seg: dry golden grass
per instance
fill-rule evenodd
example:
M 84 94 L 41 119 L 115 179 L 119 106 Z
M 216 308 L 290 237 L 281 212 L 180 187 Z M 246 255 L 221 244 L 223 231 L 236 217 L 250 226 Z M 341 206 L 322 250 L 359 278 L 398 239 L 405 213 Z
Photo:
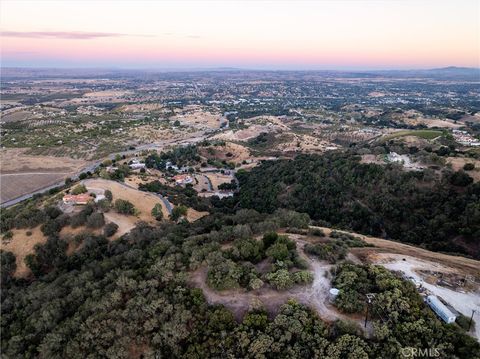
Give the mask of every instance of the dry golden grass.
M 199 149 L 200 154 L 204 157 L 211 159 L 216 159 L 222 161 L 224 160 L 230 162 L 236 163 L 240 163 L 250 158 L 250 153 L 249 149 L 244 146 L 234 143 L 228 142 L 223 146 L 215 146 L 203 147 Z
M 152 208 L 157 204 L 161 204 L 164 217 L 168 217 L 168 212 L 163 203 L 157 196 L 152 193 L 144 192 L 140 191 L 117 182 L 101 179 L 91 179 L 83 181 L 88 190 L 95 189 L 110 190 L 113 195 L 113 202 L 117 199 L 123 199 L 131 202 L 140 213 L 136 216 L 137 220 L 141 220 L 150 223 L 156 222 L 151 213 Z
M 230 183 L 233 178 L 231 175 L 226 175 L 219 173 L 205 173 L 205 177 L 206 176 L 211 180 L 212 184 L 214 190 L 218 190 L 218 186 L 223 183 Z
M 27 255 L 34 253 L 34 248 L 36 244 L 44 244 L 47 240 L 47 239 L 40 230 L 40 225 L 32 229 L 12 229 L 13 237 L 6 243 L 2 242 L 1 249 L 3 250 L 12 252 L 16 258 L 16 265 L 17 267 L 14 276 L 18 278 L 27 276 L 32 273 L 25 263 L 24 260 Z M 33 233 L 28 237 L 27 232 Z
M 192 208 L 188 208 L 186 217 L 189 222 L 193 222 L 209 214 L 208 212 L 204 211 L 201 212 L 196 210 Z
M 464 168 L 462 167 L 467 163 L 473 163 L 475 166 L 474 170 L 468 171 L 466 171 L 467 174 L 474 179 L 475 183 L 476 182 L 480 181 L 480 160 L 477 160 L 472 158 L 452 157 L 448 157 L 446 161 L 449 164 L 451 164 L 453 170 L 457 171 Z
M 83 160 L 68 158 L 69 157 L 36 156 L 25 154 L 26 149 L 14 148 L 0 150 L 0 187 L 1 185 L 0 197 L 2 202 L 27 194 L 48 186 L 61 182 L 66 178 L 71 176 L 86 166 L 87 162 Z
M 54 173 L 61 172 L 73 172 L 86 166 L 87 162 L 80 159 L 73 159 L 69 157 L 39 156 L 30 155 L 25 153 L 27 149 L 21 148 L 6 148 L 0 150 L 0 171 L 3 173 L 15 173 L 38 172 L 50 172 Z

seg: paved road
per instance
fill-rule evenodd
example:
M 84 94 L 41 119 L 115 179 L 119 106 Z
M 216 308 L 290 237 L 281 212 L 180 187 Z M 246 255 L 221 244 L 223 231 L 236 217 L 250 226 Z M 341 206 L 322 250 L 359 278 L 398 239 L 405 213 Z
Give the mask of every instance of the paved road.
M 169 214 L 171 214 L 173 209 L 172 205 L 165 197 L 158 193 L 150 192 L 148 192 L 158 197 L 164 204 Z M 125 183 L 119 182 L 117 182 L 121 185 L 132 189 L 138 190 L 138 189 L 132 186 Z
M 161 150 L 170 145 L 183 145 L 194 144 L 200 142 L 206 138 L 206 135 L 198 132 L 192 134 L 193 137 L 181 140 L 171 139 L 173 140 L 165 140 L 154 143 L 138 146 L 133 150 L 128 150 L 110 154 L 107 158 L 113 159 L 117 154 L 121 156 L 125 154 L 125 156 L 137 153 L 146 150 Z M 1 203 L 0 206 L 4 208 L 12 206 L 24 200 L 31 198 L 36 194 L 40 194 L 53 188 L 64 185 L 64 181 L 55 184 L 40 188 L 39 189 L 25 194 L 16 198 Z M 84 172 L 92 172 L 106 159 L 102 159 L 90 164 L 76 173 L 70 176 L 73 180 L 77 180 L 79 175 Z M 162 200 L 171 214 L 171 205 L 167 206 L 166 202 L 168 202 L 165 198 L 161 197 Z
M 209 191 L 213 191 L 213 185 L 209 177 L 203 174 L 201 175 L 207 180 L 208 188 Z

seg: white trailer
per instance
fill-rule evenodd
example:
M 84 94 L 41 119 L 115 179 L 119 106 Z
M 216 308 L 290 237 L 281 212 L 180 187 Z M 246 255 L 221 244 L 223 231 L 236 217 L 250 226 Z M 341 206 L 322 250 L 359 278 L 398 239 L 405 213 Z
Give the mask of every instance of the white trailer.
M 455 322 L 456 318 L 455 314 L 454 314 L 440 301 L 438 297 L 432 295 L 428 295 L 426 299 L 427 304 L 431 307 L 434 312 L 444 321 L 447 323 L 451 323 Z

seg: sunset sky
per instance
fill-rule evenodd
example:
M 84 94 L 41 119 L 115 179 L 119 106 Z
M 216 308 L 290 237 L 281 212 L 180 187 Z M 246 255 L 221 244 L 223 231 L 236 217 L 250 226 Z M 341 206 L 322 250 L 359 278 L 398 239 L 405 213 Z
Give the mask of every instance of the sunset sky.
M 188 68 L 233 67 L 267 69 L 396 69 L 459 66 L 480 67 L 480 0 L 387 0 L 381 1 L 351 0 L 329 1 L 141 1 L 13 1 L 3 0 L 0 4 L 1 56 L 3 66 L 158 68 Z

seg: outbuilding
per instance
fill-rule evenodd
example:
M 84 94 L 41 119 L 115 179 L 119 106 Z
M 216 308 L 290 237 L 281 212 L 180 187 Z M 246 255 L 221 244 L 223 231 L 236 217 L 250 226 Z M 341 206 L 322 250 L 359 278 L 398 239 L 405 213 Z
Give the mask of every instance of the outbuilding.
M 428 295 L 426 299 L 427 304 L 432 308 L 432 309 L 441 319 L 447 323 L 451 323 L 455 322 L 456 318 L 456 315 L 452 313 L 453 312 L 449 310 L 446 305 L 442 303 L 438 297 L 432 295 Z

